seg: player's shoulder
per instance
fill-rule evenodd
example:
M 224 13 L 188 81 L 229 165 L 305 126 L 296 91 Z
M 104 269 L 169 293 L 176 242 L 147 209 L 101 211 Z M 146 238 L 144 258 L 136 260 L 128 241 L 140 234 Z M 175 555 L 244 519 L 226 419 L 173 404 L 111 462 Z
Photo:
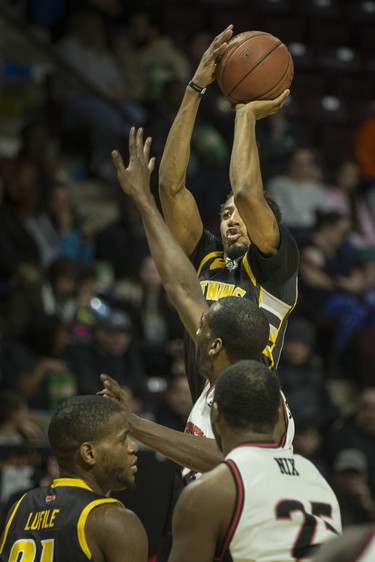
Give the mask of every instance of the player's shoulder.
M 105 536 L 109 533 L 114 535 L 123 533 L 123 529 L 126 528 L 130 531 L 137 533 L 143 527 L 138 516 L 133 511 L 126 509 L 121 502 L 116 502 L 112 503 L 103 503 L 96 506 L 90 513 L 87 519 L 86 528 L 86 532 L 92 537 L 96 537 L 99 541 L 100 537 Z
M 130 558 L 134 554 L 134 560 L 146 559 L 146 555 L 148 546 L 148 541 L 145 529 L 139 517 L 132 511 L 127 509 L 120 503 L 106 503 L 98 505 L 89 515 L 84 530 L 88 548 L 94 560 L 101 555 L 105 554 L 105 559 L 113 559 L 108 556 L 113 552 L 117 557 L 119 552 L 128 554 Z

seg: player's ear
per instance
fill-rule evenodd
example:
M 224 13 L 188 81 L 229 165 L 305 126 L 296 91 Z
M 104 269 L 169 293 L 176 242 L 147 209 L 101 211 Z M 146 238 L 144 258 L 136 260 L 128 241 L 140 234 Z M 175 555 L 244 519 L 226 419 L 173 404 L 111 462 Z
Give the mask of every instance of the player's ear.
M 212 425 L 216 425 L 220 416 L 220 413 L 218 407 L 217 402 L 213 402 L 211 410 L 211 421 Z
M 222 342 L 221 338 L 215 338 L 212 342 L 208 353 L 209 353 L 210 356 L 214 356 L 218 354 L 221 351 L 222 347 Z
M 85 442 L 81 444 L 79 452 L 81 457 L 84 462 L 90 465 L 92 465 L 96 464 L 96 461 L 95 448 L 93 444 L 89 442 Z
M 217 402 L 213 402 L 211 410 L 211 421 L 212 423 L 216 422 L 217 418 L 219 414 L 219 409 L 217 405 Z

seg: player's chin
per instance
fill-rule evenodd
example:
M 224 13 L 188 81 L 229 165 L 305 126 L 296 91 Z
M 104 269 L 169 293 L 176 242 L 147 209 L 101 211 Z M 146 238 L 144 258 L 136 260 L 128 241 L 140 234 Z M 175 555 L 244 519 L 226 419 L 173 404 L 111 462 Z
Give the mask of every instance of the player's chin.
M 136 483 L 135 474 L 133 473 L 129 473 L 129 471 L 119 484 L 122 487 L 117 488 L 120 490 L 124 490 L 124 489 L 128 490 L 134 488 L 134 487 Z
M 247 251 L 249 246 L 247 243 L 237 241 L 227 247 L 226 252 L 227 257 L 233 260 L 243 256 Z

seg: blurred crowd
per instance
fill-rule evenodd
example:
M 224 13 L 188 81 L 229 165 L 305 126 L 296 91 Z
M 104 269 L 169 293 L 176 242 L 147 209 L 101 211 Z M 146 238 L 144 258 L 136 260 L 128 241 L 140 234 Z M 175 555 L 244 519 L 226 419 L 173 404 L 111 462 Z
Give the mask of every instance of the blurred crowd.
M 203 31 L 188 37 L 183 45 L 176 44 L 153 14 L 137 10 L 121 18 L 122 3 L 114 1 L 52 2 L 55 10 L 38 10 L 38 2 L 27 2 L 29 23 L 50 27 L 56 69 L 46 81 L 47 102 L 40 117 L 23 123 L 14 155 L 0 153 L 0 444 L 15 444 L 44 437 L 45 420 L 61 400 L 76 393 L 89 394 L 100 391 L 99 373 L 108 373 L 127 389 L 135 412 L 182 431 L 192 402 L 184 373 L 182 324 L 165 294 L 135 208 L 126 196 L 118 192 L 118 219 L 100 229 L 86 216 L 72 195 L 77 186 L 62 170 L 62 154 L 75 151 L 83 158 L 86 178 L 95 177 L 107 182 L 109 191 L 119 191 L 109 152 L 116 147 L 126 156 L 128 131 L 132 125 L 141 125 L 153 139 L 152 151 L 159 163 L 164 144 L 188 80 L 213 36 Z M 350 155 L 343 153 L 339 166 L 329 167 L 320 148 L 312 145 L 305 131 L 289 116 L 287 104 L 281 112 L 256 125 L 265 188 L 281 207 L 284 224 L 293 232 L 300 249 L 299 301 L 289 323 L 278 373 L 296 421 L 295 450 L 311 459 L 334 486 L 342 507 L 344 524 L 375 521 L 375 112 L 357 126 Z M 230 190 L 228 171 L 233 123 L 233 110 L 214 85 L 206 93 L 193 138 L 188 184 L 195 195 L 205 226 L 218 235 L 217 210 Z M 31 466 L 1 470 L 0 508 L 6 506 L 15 491 L 54 473 L 50 462 L 42 474 Z M 157 194 L 157 173 L 153 173 L 153 189 Z

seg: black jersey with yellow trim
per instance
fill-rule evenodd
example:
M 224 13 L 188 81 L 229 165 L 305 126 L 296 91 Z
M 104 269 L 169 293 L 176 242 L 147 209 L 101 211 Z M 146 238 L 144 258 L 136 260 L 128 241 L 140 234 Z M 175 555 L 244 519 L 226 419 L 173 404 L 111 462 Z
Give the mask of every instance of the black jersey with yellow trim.
M 283 345 L 285 331 L 287 327 L 288 316 L 296 305 L 298 294 L 298 279 L 299 253 L 297 245 L 292 235 L 283 225 L 279 225 L 280 233 L 280 245 L 276 254 L 272 256 L 264 256 L 255 245 L 251 244 L 246 254 L 238 262 L 238 267 L 228 267 L 224 260 L 223 244 L 221 240 L 205 230 L 194 252 L 190 258 L 196 269 L 199 277 L 203 293 L 209 305 L 223 297 L 230 296 L 236 296 L 253 300 L 262 309 L 270 323 L 270 335 L 268 344 L 263 353 L 263 361 L 271 369 L 275 369 L 278 364 Z M 196 371 L 195 364 L 194 345 L 190 338 L 185 336 L 185 354 L 186 370 L 193 399 L 198 399 L 204 384 L 204 379 Z
M 85 524 L 89 515 L 97 506 L 110 503 L 119 505 L 124 508 L 123 504 L 119 500 L 106 497 L 96 493 L 82 480 L 74 478 L 60 478 L 53 481 L 51 486 L 32 489 L 28 492 L 14 505 L 6 523 L 0 546 L 0 561 L 25 559 L 30 560 L 43 560 L 43 562 L 63 562 L 70 560 L 77 562 L 83 562 L 93 558 L 87 542 L 85 532 Z

